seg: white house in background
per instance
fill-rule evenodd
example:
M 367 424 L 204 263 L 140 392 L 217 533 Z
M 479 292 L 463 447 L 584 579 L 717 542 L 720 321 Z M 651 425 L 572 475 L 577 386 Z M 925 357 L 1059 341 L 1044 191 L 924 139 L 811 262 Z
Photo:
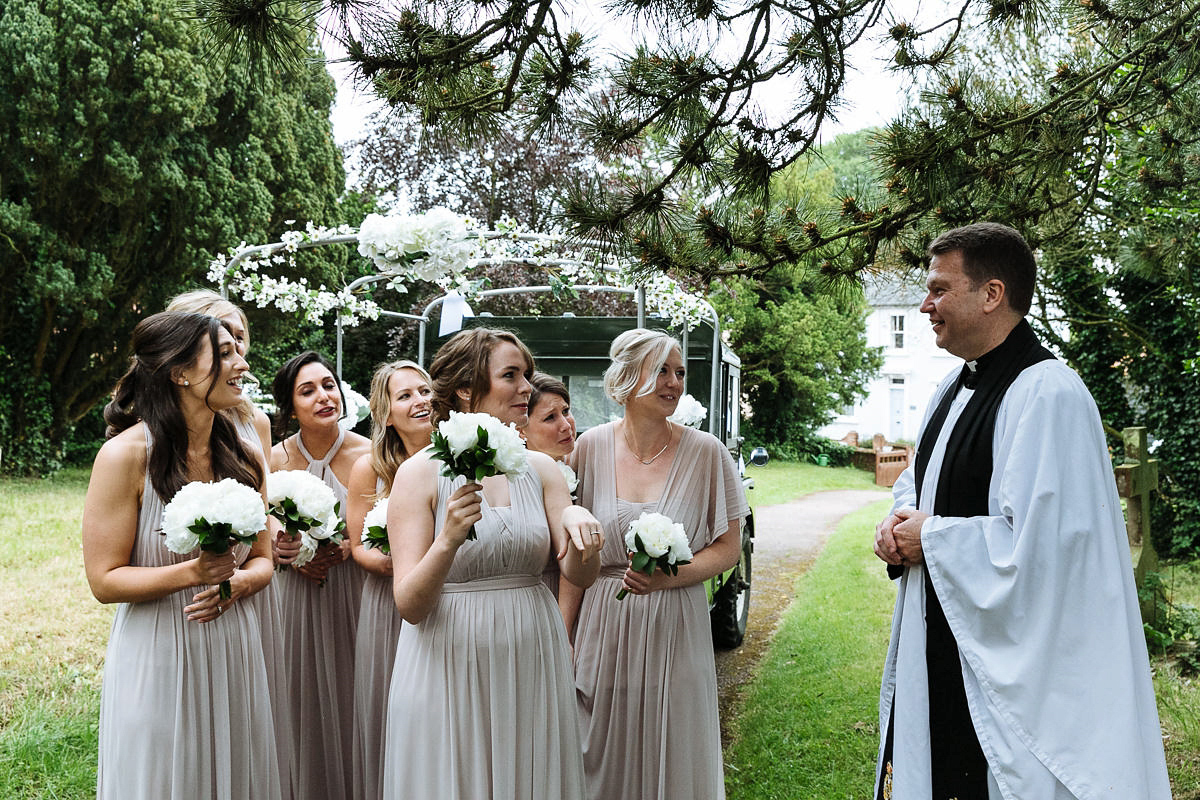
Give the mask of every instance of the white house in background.
M 925 409 L 937 386 L 951 370 L 961 366 L 962 360 L 937 347 L 927 316 L 918 310 L 926 294 L 922 276 L 908 281 L 897 275 L 876 275 L 867 278 L 864 289 L 867 302 L 871 310 L 866 322 L 867 345 L 882 347 L 884 361 L 878 376 L 870 383 L 866 398 L 837 416 L 817 432 L 836 441 L 852 431 L 858 432 L 861 441 L 868 442 L 875 433 L 882 433 L 888 441 L 915 442 Z

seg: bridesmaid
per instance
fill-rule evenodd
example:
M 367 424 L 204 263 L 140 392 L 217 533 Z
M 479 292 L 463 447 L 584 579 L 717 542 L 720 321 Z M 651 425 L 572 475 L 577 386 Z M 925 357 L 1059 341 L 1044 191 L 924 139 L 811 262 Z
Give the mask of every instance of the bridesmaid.
M 576 800 L 583 796 L 583 772 L 566 636 L 552 597 L 539 577 L 551 553 L 559 553 L 562 573 L 586 586 L 595 578 L 601 537 L 592 515 L 572 505 L 561 473 L 547 456 L 530 451 L 528 471 L 516 477 L 496 476 L 475 484 L 440 476 L 440 464 L 424 450 L 403 463 L 397 471 L 389 505 L 388 525 L 392 543 L 395 603 L 405 621 L 399 640 L 388 703 L 383 794 L 388 797 L 426 796 L 457 800 L 494 797 L 533 800 Z M 510 333 L 481 328 L 459 332 L 441 348 L 431 365 L 435 421 L 447 418 L 451 410 L 481 412 L 519 426 L 527 422 L 533 359 L 526 347 Z M 478 538 L 466 540 L 473 523 Z
M 178 295 L 171 300 L 165 310 L 205 314 L 216 317 L 227 326 L 234 338 L 237 349 L 244 359 L 248 354 L 250 340 L 247 317 L 240 307 L 210 290 L 200 289 Z M 252 442 L 260 443 L 265 457 L 269 461 L 271 443 L 270 420 L 249 398 L 244 396 L 242 402 L 227 412 L 242 436 Z M 248 372 L 247 381 L 255 380 Z
M 520 430 L 529 449 L 549 455 L 563 469 L 570 470 L 563 460 L 574 450 L 576 434 L 575 420 L 571 413 L 569 392 L 561 381 L 543 372 L 535 372 L 530 379 L 532 389 L 529 400 L 529 422 Z M 560 577 L 557 560 L 552 558 L 543 572 L 542 579 L 557 599 Z
M 273 582 L 255 595 L 250 600 L 255 607 L 263 634 L 263 647 L 269 680 L 269 688 L 283 798 L 289 800 L 294 796 L 292 752 L 292 713 L 283 691 L 288 679 L 283 646 L 281 608 L 277 583 Z M 213 291 L 201 289 L 178 295 L 170 301 L 166 310 L 200 313 L 216 317 L 228 328 L 234 339 L 236 349 L 243 358 L 247 357 L 250 341 L 247 319 L 242 309 Z M 270 420 L 246 395 L 239 404 L 223 412 L 228 416 L 243 439 L 261 449 L 264 466 L 269 463 L 271 447 Z M 300 543 L 284 542 L 285 554 L 294 557 Z M 268 528 L 273 532 L 279 527 L 273 518 L 268 518 Z M 245 381 L 255 380 L 248 371 L 244 377 Z
M 254 546 L 239 545 L 221 556 L 203 551 L 182 557 L 167 550 L 160 535 L 163 507 L 186 482 L 231 478 L 262 491 L 264 472 L 260 455 L 240 437 L 224 412 L 242 403 L 241 378 L 248 368 L 229 330 L 212 316 L 164 311 L 140 322 L 133 333 L 134 360 L 105 410 L 109 438 L 96 457 L 86 498 L 82 524 L 84 565 L 91 590 L 100 603 L 118 603 L 106 656 L 100 715 L 97 796 L 100 800 L 156 800 L 169 797 L 197 797 L 239 800 L 280 797 L 280 782 L 259 624 L 253 605 L 243 601 L 268 585 L 272 575 L 268 535 L 264 529 Z M 222 602 L 215 584 L 229 580 L 233 596 Z
M 293 714 L 292 748 L 297 777 L 297 797 L 318 800 L 341 800 L 352 796 L 354 679 L 354 649 L 364 573 L 350 558 L 349 540 L 338 547 L 322 547 L 306 566 L 284 570 L 278 575 L 282 609 L 285 658 L 291 673 L 285 693 Z M 279 441 L 272 449 L 271 470 L 305 470 L 322 478 L 338 497 L 343 518 L 347 510 L 347 486 L 354 463 L 371 449 L 366 437 L 343 430 L 338 421 L 343 415 L 344 401 L 339 382 L 328 363 L 319 354 L 309 351 L 290 359 L 277 373 L 271 387 L 277 407 L 274 432 Z M 289 435 L 293 421 L 299 430 Z
M 564 580 L 559 594 L 562 606 L 579 609 L 574 638 L 577 695 L 589 797 L 619 800 L 710 800 L 724 797 L 715 669 L 704 581 L 736 564 L 740 549 L 740 521 L 749 511 L 735 464 L 726 447 L 712 435 L 668 421 L 684 391 L 684 366 L 679 343 L 666 333 L 637 329 L 620 334 L 610 347 L 611 364 L 605 374 L 605 392 L 624 409 L 623 419 L 588 430 L 579 440 L 572 459 L 580 475 L 579 498 L 605 525 L 600 577 L 585 593 Z M 631 569 L 623 533 L 646 511 L 662 513 L 686 528 L 694 558 L 673 577 L 657 571 L 650 577 Z M 631 593 L 621 602 L 614 598 L 622 586 Z M 575 616 L 568 612 L 568 630 Z
M 392 557 L 361 544 L 365 517 L 379 498 L 388 497 L 397 468 L 403 461 L 429 444 L 432 429 L 429 375 L 413 361 L 400 360 L 378 367 L 371 382 L 370 401 L 372 421 L 371 451 L 358 459 L 350 475 L 348 521 L 352 558 L 366 571 L 355 646 L 353 795 L 357 798 L 382 798 L 383 737 L 387 697 L 402 620 L 396 608 L 392 593 Z
M 530 379 L 532 389 L 529 401 L 528 422 L 521 430 L 529 449 L 547 454 L 556 461 L 562 462 L 575 449 L 576 423 L 571 411 L 570 395 L 565 385 L 557 378 L 542 372 L 535 372 Z

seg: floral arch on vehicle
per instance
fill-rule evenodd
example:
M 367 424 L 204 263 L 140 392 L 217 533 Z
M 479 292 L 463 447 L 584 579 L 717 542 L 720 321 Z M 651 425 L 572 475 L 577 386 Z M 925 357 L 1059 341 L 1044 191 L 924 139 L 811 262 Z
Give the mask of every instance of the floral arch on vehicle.
M 715 353 L 719 352 L 720 327 L 716 312 L 708 301 L 684 290 L 676 281 L 661 273 L 648 276 L 635 270 L 632 262 L 617 257 L 596 241 L 569 241 L 560 235 L 522 231 L 515 224 L 501 223 L 491 229 L 442 207 L 417 215 L 368 215 L 358 229 L 348 225 L 327 229 L 309 224 L 306 229 L 285 231 L 278 242 L 256 245 L 241 244 L 210 262 L 207 278 L 219 287 L 222 295 L 259 306 L 297 314 L 317 325 L 331 313 L 337 316 L 337 371 L 342 372 L 342 329 L 383 316 L 413 320 L 419 324 L 419 361 L 424 363 L 427 326 L 435 309 L 450 304 L 457 306 L 476 297 L 532 292 L 570 293 L 610 291 L 626 293 L 636 297 L 638 324 L 643 326 L 648 312 L 668 321 L 670 325 L 683 331 L 686 354 L 687 332 L 703 321 L 713 325 Z M 298 251 L 335 244 L 356 245 L 359 254 L 371 260 L 378 271 L 337 289 L 310 285 L 304 277 L 294 279 Z M 549 279 L 545 285 L 484 289 L 473 273 L 480 266 L 499 263 L 514 263 L 541 268 Z M 436 285 L 444 292 L 419 315 L 390 310 L 376 295 L 377 288 L 403 295 L 418 280 Z

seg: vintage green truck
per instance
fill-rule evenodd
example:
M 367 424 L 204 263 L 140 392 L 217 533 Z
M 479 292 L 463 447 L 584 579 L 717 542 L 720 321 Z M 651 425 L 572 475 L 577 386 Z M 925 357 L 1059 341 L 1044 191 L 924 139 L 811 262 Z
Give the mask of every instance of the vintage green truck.
M 753 480 L 746 477 L 740 432 L 740 359 L 722 340 L 717 314 L 689 331 L 672 327 L 668 320 L 646 315 L 641 299 L 635 316 L 577 316 L 570 312 L 557 316 L 468 316 L 451 324 L 452 330 L 437 336 L 432 323 L 440 322 L 442 307 L 447 299 L 445 295 L 430 303 L 421 316 L 420 359 L 425 364 L 435 349 L 459 328 L 483 325 L 513 331 L 532 349 L 540 370 L 561 379 L 568 387 L 579 432 L 619 416 L 622 410 L 603 393 L 602 375 L 609 362 L 608 349 L 613 339 L 623 331 L 640 326 L 669 330 L 683 343 L 687 375 L 686 391 L 707 407 L 708 414 L 700 426 L 721 440 L 738 464 L 747 490 L 753 488 Z M 714 645 L 723 649 L 741 645 L 748 623 L 754 541 L 753 511 L 742 521 L 741 554 L 735 567 L 706 581 Z M 548 292 L 550 287 L 524 286 L 490 291 L 504 294 Z M 765 463 L 765 451 L 755 453 L 754 463 Z M 479 295 L 486 299 L 488 290 Z

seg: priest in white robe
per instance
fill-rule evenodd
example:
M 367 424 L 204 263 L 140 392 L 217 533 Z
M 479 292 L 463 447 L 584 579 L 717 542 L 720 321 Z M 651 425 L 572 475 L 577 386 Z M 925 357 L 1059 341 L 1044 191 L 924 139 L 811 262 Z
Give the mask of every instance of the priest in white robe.
M 926 415 L 915 461 L 895 485 L 893 510 L 877 528 L 875 548 L 899 586 L 880 699 L 880 740 L 876 800 L 1092 800 L 1167 800 L 1170 789 L 1125 530 L 1105 439 L 1095 403 L 1079 377 L 1038 343 L 1024 316 L 1029 310 L 1036 273 L 1033 255 L 1017 231 L 991 222 L 948 231 L 933 242 L 923 313 L 927 313 L 940 346 L 966 362 L 942 383 Z

